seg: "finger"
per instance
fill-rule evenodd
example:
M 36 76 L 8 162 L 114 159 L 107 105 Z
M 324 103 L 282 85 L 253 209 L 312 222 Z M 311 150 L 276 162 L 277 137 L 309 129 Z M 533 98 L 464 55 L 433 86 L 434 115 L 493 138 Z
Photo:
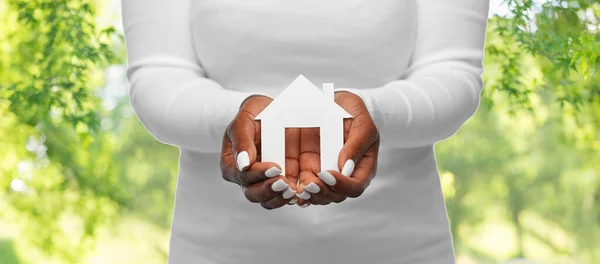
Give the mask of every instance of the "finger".
M 295 196 L 298 187 L 297 182 L 298 184 L 299 167 L 299 163 L 297 159 L 293 159 L 289 158 L 291 159 L 286 159 L 286 168 L 285 177 L 290 187 L 293 192 L 292 196 Z
M 314 171 L 305 170 L 300 172 L 300 176 L 301 182 L 298 186 L 297 193 L 297 197 L 303 200 L 308 200 L 311 202 L 319 200 L 330 192 L 331 192 L 328 186 L 320 179 L 316 175 Z M 306 161 L 304 159 L 301 163 Z
M 305 208 L 311 205 L 310 204 L 308 201 L 298 198 L 298 200 L 296 204 L 298 206 L 302 208 Z
M 316 174 L 320 169 L 320 147 L 319 128 L 302 128 L 300 132 L 300 156 L 299 158 L 300 170 L 297 193 L 299 198 L 303 200 L 308 200 L 311 196 L 321 192 L 320 189 L 326 189 L 326 187 L 316 175 Z M 305 190 L 305 186 L 310 186 L 309 188 Z M 303 204 L 301 201 L 299 205 Z
M 320 171 L 320 133 L 318 128 L 301 128 L 300 131 L 300 157 L 299 155 L 300 172 L 304 171 L 313 172 L 316 176 L 316 173 Z M 312 176 L 307 173 L 301 173 L 299 180 L 299 184 L 307 185 L 309 182 L 304 183 L 311 180 L 311 178 L 306 178 Z
M 360 160 L 363 155 L 378 139 L 378 133 L 375 125 L 369 115 L 358 115 L 352 121 L 348 133 L 347 140 L 342 148 L 338 157 L 338 166 L 341 173 L 345 176 L 351 176 L 356 164 Z
M 298 200 L 299 200 L 298 198 L 294 196 L 294 197 L 291 198 L 287 204 L 289 205 L 293 205 L 297 204 Z
M 331 191 L 339 195 L 355 198 L 360 196 L 369 185 L 373 177 L 375 176 L 377 167 L 377 158 L 379 146 L 379 139 L 365 153 L 357 165 L 351 176 L 352 177 L 347 177 L 336 171 L 331 170 L 324 172 L 320 172 L 318 175 L 320 179 L 328 185 Z
M 331 203 L 340 203 L 347 199 L 347 197 L 339 195 L 335 193 L 331 192 L 330 192 L 325 195 L 326 196 L 317 197 L 319 198 L 314 197 L 309 200 L 308 202 L 312 204 L 319 205 L 327 205 Z
M 285 195 L 288 191 L 284 191 L 283 195 L 277 195 L 274 197 L 266 201 L 260 203 L 262 207 L 269 210 L 279 208 L 285 205 L 290 203 L 292 197 L 294 196 L 295 192 L 291 191 L 290 190 L 290 195 L 287 199 Z
M 299 206 L 306 202 L 311 204 L 320 205 L 325 205 L 333 202 L 337 203 L 341 202 L 347 198 L 332 192 L 328 186 L 319 178 L 314 174 L 319 169 L 314 167 L 312 172 L 307 170 L 301 171 L 300 176 L 303 180 L 303 183 L 298 186 L 297 195 L 299 199 Z M 304 159 L 301 163 L 306 162 Z
M 245 196 L 248 201 L 255 203 L 261 203 L 272 199 L 276 197 L 280 197 L 288 202 L 295 192 L 289 188 L 289 180 L 282 176 L 278 176 L 265 181 L 256 183 L 242 189 Z
M 380 144 L 380 140 L 378 139 L 362 156 L 362 157 L 356 165 L 350 177 L 355 179 L 359 181 L 371 181 L 375 177 L 377 170 L 377 163 Z
M 332 192 L 330 188 L 319 178 L 315 176 L 311 172 L 311 179 L 312 177 L 316 178 L 305 186 L 300 184 L 298 191 L 299 195 L 296 195 L 311 204 L 320 205 L 326 205 L 332 202 L 339 203 L 346 199 L 346 197 Z M 305 193 L 309 195 L 306 197 L 302 194 Z
M 272 162 L 256 162 L 252 164 L 249 168 L 242 172 L 238 170 L 235 164 L 235 160 L 233 159 L 233 155 L 222 155 L 221 160 L 221 170 L 223 179 L 227 181 L 235 183 L 241 186 L 248 186 L 255 183 L 264 181 L 270 178 L 276 177 L 282 173 L 281 167 L 277 164 Z
M 355 198 L 361 195 L 369 184 L 368 182 L 362 182 L 355 178 L 347 177 L 338 172 L 333 170 L 320 172 L 318 175 L 322 180 L 328 184 L 331 191 L 339 195 Z
M 255 135 L 261 135 L 260 126 L 254 120 L 254 116 L 249 112 L 242 110 L 240 110 L 234 120 L 229 125 L 227 129 L 227 137 L 231 140 L 232 153 L 236 162 L 236 168 L 241 171 L 245 170 L 249 166 L 257 160 L 257 153 L 256 142 L 260 137 Z
M 285 173 L 285 177 L 289 179 L 291 184 L 292 189 L 296 190 L 298 181 L 299 173 L 300 140 L 300 134 L 301 132 L 299 128 L 289 128 L 285 130 L 285 166 L 286 168 Z

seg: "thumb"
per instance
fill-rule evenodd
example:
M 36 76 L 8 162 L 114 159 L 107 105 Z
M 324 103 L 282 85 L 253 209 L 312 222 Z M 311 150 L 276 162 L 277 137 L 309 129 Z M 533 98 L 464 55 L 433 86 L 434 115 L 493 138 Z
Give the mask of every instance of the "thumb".
M 239 171 L 243 171 L 256 161 L 257 157 L 257 151 L 255 143 L 255 140 L 260 138 L 260 127 L 256 125 L 252 117 L 247 113 L 243 111 L 240 111 L 234 120 L 230 124 L 227 131 L 228 137 L 230 138 L 232 145 L 232 152 L 235 158 L 237 167 Z
M 363 120 L 357 117 L 357 119 L 353 120 L 348 134 L 347 140 L 341 150 L 338 159 L 338 166 L 342 175 L 349 177 L 351 176 L 354 170 L 355 166 L 361 158 L 363 154 L 368 150 L 371 145 L 377 141 L 378 133 L 374 124 L 368 120 Z

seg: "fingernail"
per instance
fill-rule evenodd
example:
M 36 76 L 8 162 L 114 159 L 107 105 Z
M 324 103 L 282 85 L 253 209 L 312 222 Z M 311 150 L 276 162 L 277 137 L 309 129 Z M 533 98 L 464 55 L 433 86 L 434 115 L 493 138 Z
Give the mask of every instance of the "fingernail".
M 318 173 L 318 177 L 322 180 L 327 184 L 330 186 L 334 186 L 336 184 L 336 180 L 335 177 L 328 172 L 327 171 L 323 171 L 323 172 Z
M 250 162 L 248 153 L 247 151 L 243 151 L 238 154 L 236 159 L 238 170 L 241 171 L 246 167 L 248 166 Z
M 299 207 L 304 208 L 308 207 L 310 204 L 309 203 L 305 203 L 301 205 L 299 205 Z
M 282 172 L 283 171 L 276 167 L 272 167 L 265 171 L 265 176 L 269 178 L 271 178 L 280 175 Z
M 297 195 L 297 197 L 302 198 L 300 199 L 306 200 L 310 199 L 311 195 L 307 192 L 306 191 L 302 192 L 303 193 Z
M 284 190 L 290 186 L 282 179 L 280 179 L 278 180 L 272 184 L 272 190 L 276 192 L 279 192 Z
M 294 198 L 288 202 L 288 204 L 293 205 L 297 203 L 298 199 L 296 198 Z
M 355 164 L 353 160 L 350 159 L 346 161 L 342 169 L 341 174 L 347 177 L 348 177 L 352 174 L 353 170 L 354 170 Z
M 304 187 L 304 191 L 305 190 L 309 192 L 315 194 L 313 193 L 318 193 L 320 191 L 320 187 L 316 184 L 313 182 L 310 183 L 310 184 Z
M 292 198 L 296 193 L 296 192 L 289 187 L 288 187 L 282 195 L 283 198 L 286 199 Z

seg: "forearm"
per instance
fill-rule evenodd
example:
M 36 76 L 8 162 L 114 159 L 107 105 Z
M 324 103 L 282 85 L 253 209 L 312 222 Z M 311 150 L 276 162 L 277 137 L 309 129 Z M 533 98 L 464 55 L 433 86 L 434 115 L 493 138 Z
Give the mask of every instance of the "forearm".
M 403 78 L 392 81 L 380 87 L 367 89 L 345 89 L 361 96 L 376 124 L 380 133 L 383 146 L 390 147 L 407 148 L 432 145 L 453 135 L 475 111 L 478 107 L 483 86 L 482 76 L 485 36 L 489 6 L 489 1 L 455 0 L 417 0 L 417 22 L 415 42 L 411 62 Z
M 195 151 L 210 152 L 220 152 L 222 137 L 226 127 L 236 114 L 243 100 L 254 93 L 241 92 L 228 90 L 208 77 L 196 56 L 193 45 L 194 40 L 191 35 L 191 20 L 192 0 L 187 0 L 174 2 L 165 0 L 122 0 L 122 15 L 124 32 L 127 48 L 129 66 L 127 76 L 130 82 L 130 99 L 132 107 L 147 130 L 158 140 L 164 143 Z
M 192 71 L 177 67 L 162 65 L 157 60 L 153 67 L 148 64 L 143 67 L 131 67 L 128 71 L 131 85 L 130 92 L 130 102 L 135 112 L 144 126 L 155 138 L 161 142 L 191 150 L 205 152 L 220 152 L 223 134 L 228 124 L 235 116 L 243 100 L 253 93 L 226 90 L 213 80 L 200 77 Z
M 455 62 L 445 62 L 436 67 L 430 67 L 411 79 L 392 81 L 381 87 L 370 89 L 339 89 L 352 92 L 360 96 L 363 100 L 380 133 L 382 144 L 388 147 L 407 148 L 432 145 L 451 136 L 459 130 L 466 120 L 473 115 L 479 104 L 482 85 L 481 74 L 478 69 L 463 63 Z

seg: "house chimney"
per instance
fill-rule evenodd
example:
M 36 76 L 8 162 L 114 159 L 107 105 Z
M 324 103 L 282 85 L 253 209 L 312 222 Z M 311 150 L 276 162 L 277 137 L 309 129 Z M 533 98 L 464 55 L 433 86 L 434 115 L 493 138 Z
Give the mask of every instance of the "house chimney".
M 332 83 L 323 83 L 323 92 L 327 100 L 334 101 L 334 84 Z

